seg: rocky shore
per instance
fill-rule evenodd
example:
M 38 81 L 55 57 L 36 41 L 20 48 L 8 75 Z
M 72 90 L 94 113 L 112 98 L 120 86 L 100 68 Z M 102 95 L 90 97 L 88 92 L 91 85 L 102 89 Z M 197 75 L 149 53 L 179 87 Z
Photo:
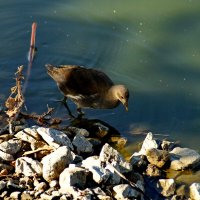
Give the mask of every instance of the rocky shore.
M 62 131 L 50 128 L 34 126 L 17 131 L 12 134 L 4 134 L 0 136 L 0 199 L 18 199 L 27 200 L 35 199 L 48 200 L 59 199 L 63 200 L 72 199 L 86 200 L 95 199 L 108 200 L 115 199 L 119 200 L 126 199 L 154 199 L 167 199 L 174 200 L 183 199 L 200 200 L 200 183 L 198 182 L 187 185 L 176 181 L 176 177 L 172 178 L 168 178 L 167 173 L 170 170 L 175 171 L 177 175 L 185 170 L 199 170 L 200 164 L 200 154 L 194 150 L 187 148 L 183 148 L 172 142 L 157 140 L 152 133 L 148 133 L 139 152 L 135 152 L 127 161 L 116 149 L 116 148 L 102 139 L 108 134 L 110 128 L 98 123 L 97 125 L 96 139 L 93 133 L 85 129 L 71 126 Z

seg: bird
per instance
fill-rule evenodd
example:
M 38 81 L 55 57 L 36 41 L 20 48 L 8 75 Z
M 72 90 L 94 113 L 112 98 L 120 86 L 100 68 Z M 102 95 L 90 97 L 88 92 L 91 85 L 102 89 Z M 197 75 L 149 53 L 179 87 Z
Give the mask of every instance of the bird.
M 103 72 L 99 70 L 93 68 L 89 68 L 81 66 L 71 65 L 63 65 L 55 66 L 50 64 L 46 64 L 47 72 L 54 81 L 56 82 L 59 89 L 64 96 L 64 101 L 65 103 L 69 97 L 77 106 L 77 112 L 82 113 L 81 108 L 105 109 L 112 109 L 117 107 L 121 102 L 128 112 L 129 91 L 125 85 L 119 84 L 114 84 L 112 80 Z M 70 115 L 72 115 L 67 103 L 65 105 Z

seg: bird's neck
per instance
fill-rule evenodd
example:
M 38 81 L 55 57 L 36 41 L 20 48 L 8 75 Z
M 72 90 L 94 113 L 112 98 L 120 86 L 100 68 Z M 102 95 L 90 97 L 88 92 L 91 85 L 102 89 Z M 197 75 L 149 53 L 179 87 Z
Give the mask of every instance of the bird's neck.
M 117 106 L 119 102 L 118 98 L 117 97 L 117 86 L 112 86 L 108 91 L 106 95 L 105 96 L 105 102 L 106 100 L 108 104 L 109 101 L 114 107 L 116 105 Z

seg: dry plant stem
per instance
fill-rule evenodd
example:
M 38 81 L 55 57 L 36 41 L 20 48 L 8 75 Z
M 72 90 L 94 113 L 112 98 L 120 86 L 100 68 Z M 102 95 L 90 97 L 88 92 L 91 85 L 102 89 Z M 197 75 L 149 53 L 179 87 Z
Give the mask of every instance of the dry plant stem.
M 13 124 L 16 120 L 24 104 L 24 96 L 23 96 L 21 83 L 24 78 L 22 73 L 23 69 L 23 66 L 20 66 L 15 74 L 16 78 L 15 77 L 16 82 L 16 86 L 15 86 L 11 88 L 11 93 L 7 100 L 6 100 L 5 104 L 8 109 L 6 112 L 7 116 L 8 114 L 9 120 L 8 118 L 9 130 L 10 134 L 13 134 Z

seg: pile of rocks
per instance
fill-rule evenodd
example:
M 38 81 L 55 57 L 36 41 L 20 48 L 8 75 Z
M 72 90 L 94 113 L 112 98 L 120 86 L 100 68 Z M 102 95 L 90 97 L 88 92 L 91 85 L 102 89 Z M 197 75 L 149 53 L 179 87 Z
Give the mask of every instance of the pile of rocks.
M 166 141 L 159 141 L 154 139 L 152 133 L 148 133 L 140 151 L 132 155 L 129 161 L 126 161 L 119 152 L 107 143 L 101 145 L 101 141 L 90 138 L 90 134 L 87 130 L 70 126 L 66 131 L 59 131 L 54 129 L 34 126 L 22 130 L 13 135 L 0 135 L 0 198 L 7 199 L 64 199 L 103 199 L 107 200 L 114 199 L 182 199 L 190 198 L 195 199 L 200 199 L 200 183 L 193 183 L 189 188 L 189 193 L 180 193 L 178 186 L 173 178 L 167 180 L 165 171 L 168 169 L 179 170 L 183 170 L 189 168 L 193 169 L 200 164 L 200 155 L 193 150 L 179 147 L 175 147 L 174 143 Z M 104 128 L 104 133 L 108 129 Z

